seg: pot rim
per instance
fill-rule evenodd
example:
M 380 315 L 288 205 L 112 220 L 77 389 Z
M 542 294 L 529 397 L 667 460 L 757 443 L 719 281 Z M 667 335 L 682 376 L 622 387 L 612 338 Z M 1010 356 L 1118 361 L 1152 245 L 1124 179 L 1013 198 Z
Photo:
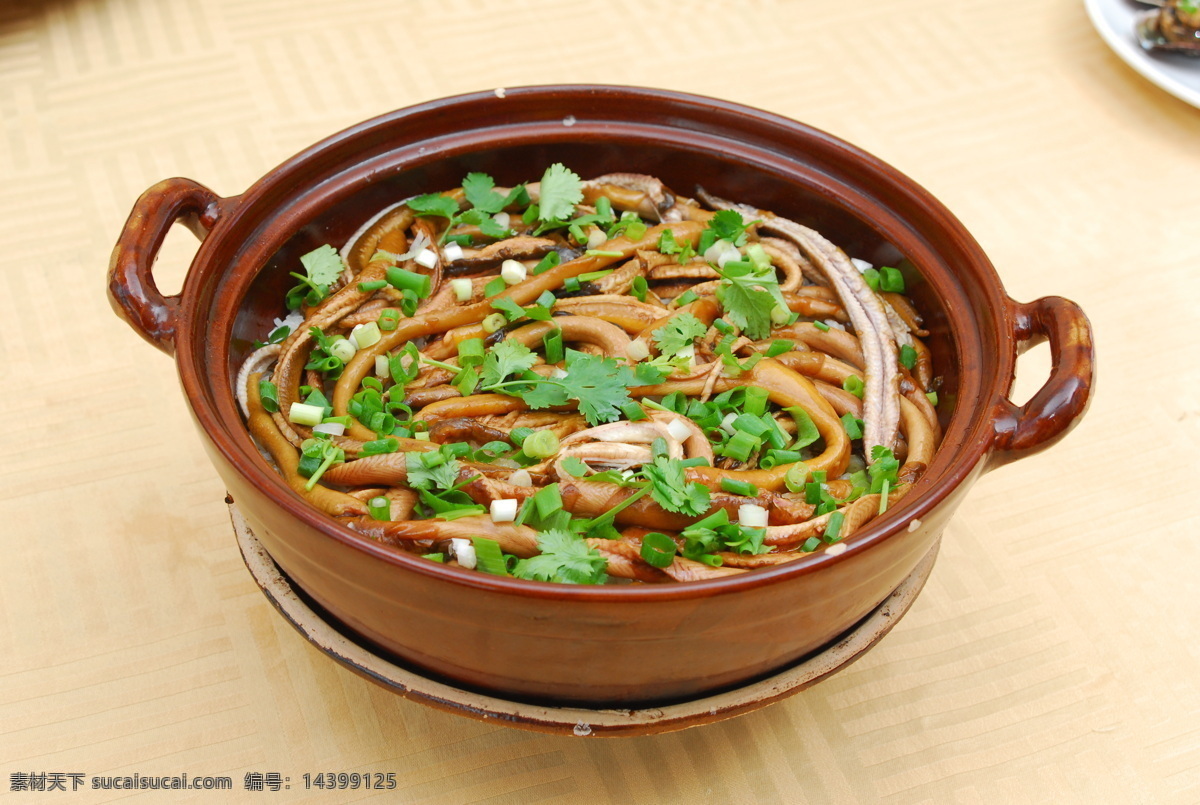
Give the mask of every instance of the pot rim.
M 508 578 L 445 566 L 393 550 L 349 529 L 303 501 L 261 458 L 243 424 L 224 372 L 227 342 L 203 350 L 179 349 L 176 355 L 178 371 L 192 415 L 227 462 L 288 514 L 328 537 L 399 568 L 490 592 L 561 601 L 601 601 L 633 604 L 731 594 L 786 581 L 847 560 L 905 531 L 913 520 L 923 520 L 983 464 L 993 446 L 996 404 L 1003 400 L 1012 378 L 1016 357 L 1016 337 L 1007 327 L 995 332 L 997 372 L 982 376 L 978 399 L 958 399 L 932 463 L 902 502 L 846 541 L 847 550 L 834 556 L 818 551 L 786 563 L 734 576 L 669 585 L 568 585 Z M 294 174 L 303 173 L 355 140 L 369 139 L 409 119 L 455 107 L 508 98 L 534 99 L 562 95 L 627 97 L 663 102 L 701 114 L 719 113 L 744 118 L 756 126 L 819 141 L 820 145 L 855 163 L 904 199 L 942 233 L 954 238 L 975 271 L 987 280 L 983 290 L 996 311 L 1011 309 L 1012 304 L 992 264 L 962 223 L 934 196 L 898 169 L 840 138 L 809 125 L 746 105 L 688 93 L 618 85 L 535 85 L 505 89 L 502 96 L 493 90 L 460 94 L 399 109 L 362 122 L 324 138 L 269 171 L 229 205 L 202 244 L 184 281 L 178 341 L 186 345 L 206 337 L 207 311 L 196 311 L 195 304 L 208 272 L 195 270 L 209 263 L 216 246 L 249 212 L 283 187 L 295 187 Z M 950 335 L 961 355 L 963 334 L 955 323 L 967 316 L 963 311 L 946 310 Z M 206 379 L 221 377 L 225 382 L 211 382 L 211 394 Z M 202 352 L 206 361 L 193 361 L 195 352 Z M 303 190 L 313 181 L 308 177 L 299 184 Z M 239 415 L 222 418 L 221 410 Z

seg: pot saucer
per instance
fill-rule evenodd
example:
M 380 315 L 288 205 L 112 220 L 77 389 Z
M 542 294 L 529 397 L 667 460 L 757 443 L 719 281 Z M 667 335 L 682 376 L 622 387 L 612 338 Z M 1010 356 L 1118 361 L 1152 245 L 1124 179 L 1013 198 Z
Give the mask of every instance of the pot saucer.
M 539 705 L 505 699 L 457 687 L 399 664 L 357 639 L 292 583 L 256 538 L 234 503 L 228 504 L 234 530 L 246 566 L 261 589 L 280 614 L 316 648 L 354 672 L 406 698 L 461 716 L 539 732 L 579 736 L 629 736 L 665 733 L 720 721 L 764 707 L 794 694 L 847 667 L 883 638 L 909 609 L 931 573 L 941 540 L 937 541 L 913 571 L 879 606 L 826 648 L 765 679 L 713 695 L 662 706 L 637 709 L 606 709 Z

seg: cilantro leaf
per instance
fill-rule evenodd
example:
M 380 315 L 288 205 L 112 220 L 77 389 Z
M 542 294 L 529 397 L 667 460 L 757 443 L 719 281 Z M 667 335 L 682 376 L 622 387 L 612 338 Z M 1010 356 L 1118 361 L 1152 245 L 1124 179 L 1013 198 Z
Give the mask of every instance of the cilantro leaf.
M 300 257 L 300 261 L 305 271 L 303 275 L 296 272 L 289 273 L 301 282 L 289 290 L 286 296 L 286 305 L 291 310 L 299 309 L 301 305 L 315 306 L 328 295 L 329 287 L 340 277 L 344 270 L 344 264 L 339 253 L 331 246 L 326 244 Z
M 492 347 L 485 358 L 482 368 L 482 381 L 485 388 L 494 386 L 504 381 L 508 376 L 521 373 L 531 368 L 537 361 L 537 355 L 522 343 L 515 340 L 504 340 Z
M 515 577 L 534 580 L 581 584 L 602 584 L 606 578 L 607 560 L 581 538 L 564 529 L 549 529 L 538 534 L 537 541 L 541 551 L 539 555 L 518 561 L 512 571 Z
M 560 163 L 554 163 L 546 169 L 541 179 L 538 217 L 540 221 L 566 220 L 573 214 L 575 206 L 583 199 L 582 181 L 578 175 Z
M 707 228 L 715 233 L 717 239 L 729 240 L 739 247 L 745 244 L 747 238 L 746 229 L 758 221 L 746 222 L 739 211 L 732 209 L 724 209 L 716 212 L 707 224 Z
M 486 173 L 472 172 L 467 175 L 462 184 L 466 200 L 474 209 L 490 215 L 501 211 L 504 207 L 505 197 L 494 191 L 495 183 L 492 177 Z
M 787 309 L 773 268 L 769 266 L 760 269 L 748 261 L 734 261 L 726 264 L 725 269 L 716 269 L 722 278 L 716 294 L 726 316 L 751 339 L 768 338 L 772 325 L 771 314 L 778 304 Z
M 444 490 L 452 488 L 456 483 L 460 467 L 459 463 L 456 459 L 443 457 L 440 452 L 425 453 L 421 452 L 407 452 L 405 456 L 408 487 L 426 490 L 433 488 Z M 441 463 L 429 467 L 432 457 L 445 458 Z
M 458 203 L 452 198 L 437 192 L 416 197 L 408 201 L 408 207 L 420 215 L 442 217 L 452 219 L 459 213 Z
M 309 277 L 315 283 L 321 285 L 330 285 L 340 277 L 344 270 L 344 264 L 340 255 L 331 245 L 326 244 L 300 257 L 300 261 Z
M 566 353 L 564 377 L 543 379 L 529 392 L 523 394 L 526 404 L 535 409 L 561 405 L 571 398 L 578 401 L 580 411 L 592 426 L 620 419 L 622 405 L 630 400 L 627 386 L 634 381 L 632 372 L 614 359 L 592 355 L 568 349 Z
M 684 470 L 677 461 L 672 461 L 665 457 L 659 457 L 651 464 L 644 465 L 643 472 L 651 483 L 650 493 L 652 498 L 665 509 L 672 512 L 695 516 L 703 515 L 709 509 L 711 500 L 708 488 L 696 482 L 687 482 Z
M 652 333 L 661 353 L 669 355 L 674 355 L 684 348 L 693 344 L 694 340 L 707 332 L 707 326 L 692 314 L 685 312 L 674 316 L 664 325 Z

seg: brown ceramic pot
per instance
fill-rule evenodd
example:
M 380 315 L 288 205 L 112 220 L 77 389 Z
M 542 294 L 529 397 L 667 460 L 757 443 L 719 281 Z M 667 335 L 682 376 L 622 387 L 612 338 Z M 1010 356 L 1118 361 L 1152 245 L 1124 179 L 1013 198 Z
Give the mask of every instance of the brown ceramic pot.
M 891 593 L 925 556 L 972 483 L 983 471 L 1044 448 L 1064 436 L 1088 407 L 1093 357 L 1089 324 L 1076 304 L 1051 296 L 1025 305 L 1010 300 L 981 248 L 947 210 L 914 182 L 875 158 L 825 133 L 774 115 L 717 100 L 655 90 L 609 87 L 536 87 L 452 97 L 388 114 L 334 135 L 274 169 L 240 197 L 221 198 L 190 179 L 166 179 L 139 198 L 112 255 L 108 290 L 115 309 L 138 333 L 176 360 L 185 395 L 208 453 L 236 503 L 273 558 L 307 593 L 349 629 L 415 669 L 459 685 L 514 699 L 613 707 L 680 701 L 750 682 L 818 650 L 847 630 Z M 717 195 L 754 204 L 811 225 L 858 258 L 902 267 L 911 294 L 925 314 L 935 366 L 945 380 L 938 409 L 946 430 L 942 447 L 925 475 L 903 502 L 850 540 L 842 555 L 812 554 L 791 563 L 726 579 L 673 585 L 577 587 L 515 580 L 449 568 L 385 549 L 305 505 L 259 455 L 244 429 L 230 386 L 250 343 L 270 330 L 298 256 L 326 242 L 340 244 L 373 212 L 409 195 L 457 186 L 468 171 L 486 171 L 502 185 L 534 179 L 554 160 L 586 177 L 612 171 L 648 172 L 688 195 L 698 183 Z M 150 266 L 172 223 L 186 223 L 203 240 L 179 296 L 163 296 L 155 287 Z M 1023 407 L 1008 401 L 1018 353 L 1048 338 L 1054 367 L 1042 389 Z

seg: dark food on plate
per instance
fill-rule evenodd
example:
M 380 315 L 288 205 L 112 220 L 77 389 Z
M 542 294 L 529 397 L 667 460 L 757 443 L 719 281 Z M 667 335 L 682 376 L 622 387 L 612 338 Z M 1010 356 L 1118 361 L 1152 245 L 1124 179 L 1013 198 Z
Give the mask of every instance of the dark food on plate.
M 1143 13 L 1139 16 L 1136 28 L 1139 41 L 1146 50 L 1154 50 L 1158 49 L 1200 56 L 1200 0 L 1167 0 L 1160 9 Z
M 938 441 L 937 386 L 920 316 L 905 294 L 905 273 L 853 260 L 814 230 L 774 214 L 697 191 L 698 201 L 678 196 L 652 176 L 614 173 L 585 181 L 556 163 L 535 183 L 499 189 L 487 174 L 470 173 L 458 189 L 407 199 L 366 222 L 340 253 L 327 244 L 304 255 L 285 303 L 291 312 L 246 360 L 235 382 L 251 433 L 295 491 L 353 530 L 397 549 L 478 571 L 535 580 L 576 583 L 689 581 L 737 574 L 819 552 L 846 551 L 844 540 L 902 496 L 929 464 Z

